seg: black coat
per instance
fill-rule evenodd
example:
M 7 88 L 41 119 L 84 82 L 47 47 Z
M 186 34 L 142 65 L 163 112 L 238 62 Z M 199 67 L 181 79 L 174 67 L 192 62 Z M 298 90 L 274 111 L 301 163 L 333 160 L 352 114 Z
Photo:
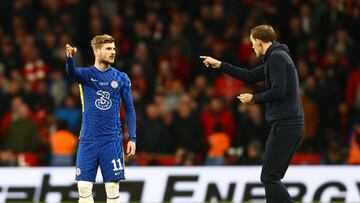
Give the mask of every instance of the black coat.
M 251 70 L 245 68 L 235 67 L 227 63 L 221 63 L 220 70 L 238 79 L 248 82 L 252 82 L 265 81 L 265 91 L 254 95 L 253 99 L 255 103 L 266 103 L 266 119 L 270 124 L 283 121 L 285 122 L 304 123 L 304 117 L 303 110 L 300 99 L 298 75 L 293 62 L 289 55 L 289 51 L 286 45 L 274 42 L 265 53 L 264 58 L 265 63 Z

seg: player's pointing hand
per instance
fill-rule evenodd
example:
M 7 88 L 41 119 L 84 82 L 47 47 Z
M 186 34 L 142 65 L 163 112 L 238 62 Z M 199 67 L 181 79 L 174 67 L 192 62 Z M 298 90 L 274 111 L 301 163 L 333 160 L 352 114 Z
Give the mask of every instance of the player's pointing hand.
M 66 57 L 71 58 L 72 58 L 77 51 L 77 48 L 75 47 L 73 47 L 68 44 L 66 44 L 66 50 L 65 48 L 66 52 Z
M 206 67 L 215 68 L 220 68 L 221 61 L 220 61 L 208 56 L 200 56 L 201 59 L 203 59 L 203 63 L 204 63 Z

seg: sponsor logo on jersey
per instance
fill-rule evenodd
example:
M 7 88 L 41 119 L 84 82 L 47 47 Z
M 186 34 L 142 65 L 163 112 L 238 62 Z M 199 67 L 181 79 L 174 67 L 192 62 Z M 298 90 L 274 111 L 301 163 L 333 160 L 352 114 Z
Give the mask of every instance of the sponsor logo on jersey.
M 110 84 L 107 82 L 99 82 L 99 85 L 104 86 L 106 86 Z
M 110 93 L 106 91 L 99 90 L 98 92 L 97 90 L 97 95 L 101 96 L 100 97 L 100 98 L 95 100 L 95 105 L 98 109 L 102 110 L 106 110 L 110 108 L 112 104 L 112 102 L 110 98 Z

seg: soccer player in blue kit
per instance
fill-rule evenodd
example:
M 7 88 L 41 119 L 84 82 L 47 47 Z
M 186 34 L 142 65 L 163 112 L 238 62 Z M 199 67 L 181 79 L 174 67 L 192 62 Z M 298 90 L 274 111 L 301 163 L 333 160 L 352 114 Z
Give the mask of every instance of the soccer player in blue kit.
M 120 114 L 120 106 L 122 102 L 125 110 L 125 118 L 129 134 L 129 141 L 127 145 L 126 152 L 128 156 L 134 155 L 136 148 L 136 122 L 135 111 L 132 98 L 130 80 L 127 75 L 111 66 L 115 59 L 116 49 L 113 36 L 105 35 L 96 35 L 91 41 L 91 44 L 95 58 L 95 64 L 90 67 L 86 67 L 75 68 L 74 58 L 77 48 L 66 44 L 66 71 L 70 78 L 79 83 L 83 115 L 76 164 L 76 177 L 79 194 L 79 203 L 93 203 L 92 189 L 96 176 L 98 167 L 100 167 L 105 187 L 107 198 L 107 203 L 116 203 L 120 202 L 119 193 L 119 181 L 125 179 L 123 143 L 124 136 L 121 129 Z

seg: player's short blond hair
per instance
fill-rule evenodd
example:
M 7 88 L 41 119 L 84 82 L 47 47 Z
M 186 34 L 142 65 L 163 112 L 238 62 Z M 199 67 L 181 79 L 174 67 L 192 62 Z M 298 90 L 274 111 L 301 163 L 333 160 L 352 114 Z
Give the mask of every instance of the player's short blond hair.
M 107 34 L 102 34 L 104 35 L 96 35 L 91 41 L 91 46 L 94 50 L 95 49 L 101 48 L 102 45 L 108 43 L 112 43 L 114 42 L 114 38 L 111 36 Z

